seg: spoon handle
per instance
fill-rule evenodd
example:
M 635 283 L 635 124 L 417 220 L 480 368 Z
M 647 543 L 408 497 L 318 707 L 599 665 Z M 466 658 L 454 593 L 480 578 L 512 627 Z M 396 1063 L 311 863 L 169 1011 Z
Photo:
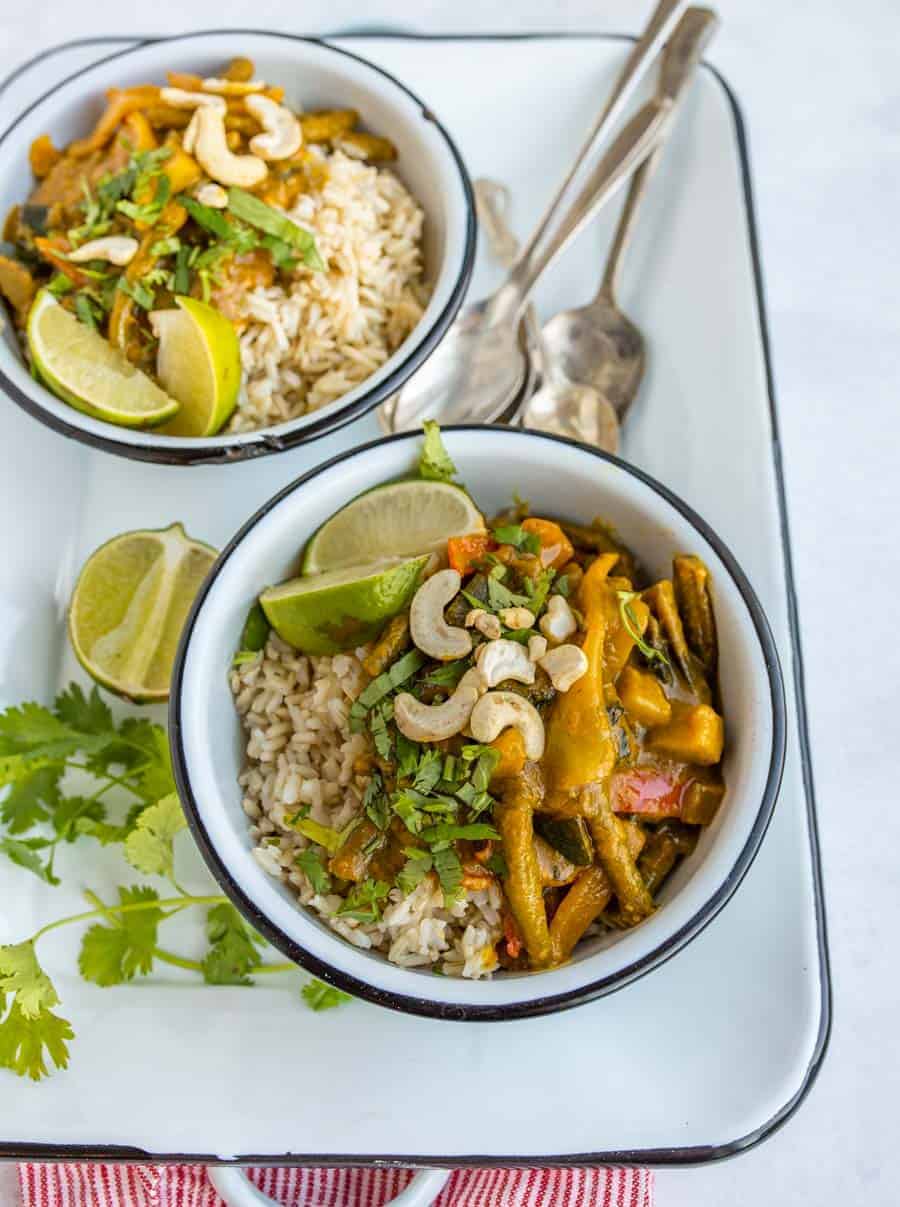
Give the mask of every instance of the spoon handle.
M 719 20 L 713 10 L 693 6 L 685 12 L 666 46 L 662 56 L 656 92 L 657 97 L 669 99 L 674 107 L 680 101 L 705 49 L 719 25 Z M 613 301 L 620 268 L 634 229 L 637 215 L 651 177 L 660 161 L 663 145 L 661 140 L 656 149 L 635 172 L 617 225 L 596 300 Z
M 569 243 L 595 216 L 653 150 L 665 129 L 671 108 L 671 101 L 654 99 L 644 105 L 621 131 L 564 214 L 556 231 L 545 246 L 519 258 L 507 281 L 494 296 L 491 303 L 491 322 L 516 321 L 540 276 Z
M 488 178 L 479 178 L 473 182 L 478 218 L 487 235 L 489 243 L 496 259 L 504 268 L 511 268 L 519 255 L 519 243 L 508 222 L 507 215 L 510 202 L 509 190 L 501 182 Z M 525 311 L 523 321 L 527 348 L 533 360 L 538 360 L 541 340 L 540 324 L 533 306 L 529 305 Z
M 623 112 L 649 67 L 673 29 L 685 6 L 687 0 L 660 0 L 642 35 L 635 43 L 624 65 L 603 108 L 571 167 L 541 219 L 520 253 L 520 260 L 529 260 L 557 215 L 565 195 L 577 174 L 598 147 L 601 141 Z

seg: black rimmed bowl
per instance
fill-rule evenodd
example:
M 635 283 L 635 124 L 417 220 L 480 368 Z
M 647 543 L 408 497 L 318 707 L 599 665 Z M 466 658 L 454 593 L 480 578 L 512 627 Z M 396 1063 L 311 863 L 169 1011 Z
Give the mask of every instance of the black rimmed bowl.
M 134 431 L 90 418 L 61 401 L 31 377 L 17 338 L 9 323 L 0 337 L 0 386 L 13 401 L 52 429 L 82 442 L 129 458 L 167 464 L 230 462 L 287 449 L 324 435 L 361 416 L 396 391 L 436 348 L 461 305 L 471 275 L 475 245 L 474 204 L 468 174 L 453 141 L 430 109 L 400 81 L 363 58 L 323 42 L 277 33 L 232 31 L 197 33 L 154 41 L 112 55 L 66 79 L 20 115 L 0 138 L 0 214 L 23 202 L 32 186 L 27 150 L 35 137 L 48 132 L 59 146 L 88 133 L 103 109 L 106 88 L 164 81 L 166 70 L 215 75 L 229 59 L 242 55 L 254 59 L 259 77 L 285 88 L 287 102 L 299 108 L 357 108 L 365 125 L 391 138 L 399 150 L 396 171 L 425 212 L 424 253 L 431 296 L 422 319 L 393 355 L 371 377 L 337 400 L 295 420 L 253 432 L 193 439 L 168 437 L 149 431 Z
M 620 988 L 672 957 L 707 925 L 738 887 L 763 838 L 780 786 L 785 746 L 785 704 L 779 661 L 766 618 L 749 582 L 725 545 L 704 520 L 658 482 L 619 460 L 588 447 L 543 434 L 493 427 L 458 427 L 445 430 L 445 442 L 469 491 L 487 514 L 507 504 L 515 492 L 529 499 L 536 511 L 587 522 L 599 514 L 613 525 L 653 575 L 668 575 L 673 553 L 691 551 L 705 559 L 713 578 L 720 649 L 720 676 L 727 735 L 725 760 L 726 796 L 713 824 L 705 829 L 695 852 L 680 865 L 659 894 L 660 909 L 640 926 L 582 942 L 571 962 L 553 971 L 496 975 L 492 981 L 463 980 L 390 964 L 384 957 L 353 947 L 298 903 L 287 887 L 266 873 L 255 859 L 237 778 L 243 763 L 244 742 L 228 683 L 228 672 L 246 614 L 260 590 L 294 573 L 300 547 L 322 522 L 357 494 L 411 471 L 418 455 L 419 437 L 406 434 L 380 440 L 330 461 L 287 487 L 252 517 L 219 557 L 197 600 L 183 636 L 175 668 L 170 707 L 170 738 L 177 782 L 192 830 L 214 875 L 239 909 L 282 952 L 314 973 L 356 995 L 393 1008 L 441 1018 L 495 1020 L 534 1015 L 569 1007 Z

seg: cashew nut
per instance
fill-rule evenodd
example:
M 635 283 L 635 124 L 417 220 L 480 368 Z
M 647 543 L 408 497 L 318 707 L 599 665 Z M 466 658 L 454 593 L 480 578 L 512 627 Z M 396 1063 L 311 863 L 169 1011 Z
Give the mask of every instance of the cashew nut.
M 539 624 L 540 629 L 545 637 L 558 643 L 563 642 L 577 630 L 577 623 L 568 602 L 562 595 L 554 594 L 549 597 L 546 611 Z
M 508 629 L 517 630 L 531 628 L 535 622 L 535 615 L 526 607 L 511 607 L 499 610 L 499 615 L 502 622 Z
M 301 147 L 303 140 L 301 125 L 297 118 L 289 109 L 262 95 L 249 95 L 245 101 L 245 107 L 262 125 L 264 132 L 253 136 L 249 142 L 249 149 L 264 159 L 269 161 L 286 159 L 294 155 Z
M 502 630 L 498 617 L 480 608 L 470 609 L 465 619 L 465 627 L 476 629 L 489 640 L 495 640 L 500 638 Z
M 196 188 L 193 193 L 196 200 L 211 208 L 224 209 L 228 207 L 228 194 L 220 185 L 210 182 L 205 182 Z
M 202 80 L 202 87 L 205 93 L 218 94 L 222 96 L 246 96 L 250 94 L 261 92 L 265 87 L 264 81 L 258 80 L 243 81 L 231 80 L 218 77 L 212 77 Z
M 184 151 L 189 155 L 193 155 L 195 148 L 199 126 L 198 117 L 201 110 L 199 108 L 194 111 L 191 119 L 182 134 L 182 146 Z
M 185 90 L 172 87 L 163 87 L 160 91 L 160 97 L 161 101 L 175 108 L 188 109 L 196 109 L 202 107 L 213 108 L 225 113 L 227 109 L 227 103 L 223 97 L 209 95 L 205 93 Z
M 480 647 L 477 659 L 477 665 L 488 687 L 492 688 L 505 680 L 511 679 L 526 684 L 533 684 L 535 677 L 535 667 L 528 657 L 526 650 L 518 643 L 507 639 L 493 640 Z
M 266 163 L 254 156 L 233 154 L 227 144 L 223 112 L 206 107 L 197 110 L 190 126 L 196 125 L 196 133 L 193 142 L 193 153 L 200 164 L 211 178 L 222 185 L 251 188 L 260 183 L 268 173 Z M 186 135 L 191 131 L 189 126 Z
M 139 245 L 136 239 L 125 236 L 107 236 L 87 242 L 68 254 L 68 259 L 77 263 L 100 260 L 119 266 L 127 265 L 138 251 Z
M 538 662 L 544 655 L 547 651 L 547 641 L 545 637 L 535 633 L 528 641 L 528 653 L 529 659 L 533 662 Z
M 460 590 L 461 576 L 456 570 L 446 569 L 436 573 L 419 587 L 412 601 L 410 612 L 410 631 L 414 645 L 431 657 L 442 660 L 453 660 L 467 655 L 472 647 L 472 637 L 464 628 L 448 625 L 444 618 L 444 608 Z
M 587 657 L 581 648 L 572 644 L 563 644 L 547 652 L 537 662 L 547 673 L 553 686 L 557 691 L 565 692 L 587 672 L 589 664 Z
M 542 566 L 546 568 L 553 565 L 563 548 L 562 544 L 558 543 L 553 545 L 542 548 L 539 555 Z
M 394 699 L 394 720 L 401 733 L 409 739 L 420 742 L 444 740 L 462 731 L 468 723 L 474 707 L 485 689 L 484 682 L 479 670 L 472 668 L 463 675 L 454 692 L 442 705 L 427 705 L 419 701 L 411 693 L 400 693 Z
M 543 755 L 545 742 L 544 727 L 541 717 L 531 703 L 515 693 L 506 691 L 489 691 L 479 699 L 472 710 L 469 720 L 469 730 L 478 743 L 490 743 L 507 727 L 517 728 L 523 739 L 526 756 L 529 760 L 538 761 Z

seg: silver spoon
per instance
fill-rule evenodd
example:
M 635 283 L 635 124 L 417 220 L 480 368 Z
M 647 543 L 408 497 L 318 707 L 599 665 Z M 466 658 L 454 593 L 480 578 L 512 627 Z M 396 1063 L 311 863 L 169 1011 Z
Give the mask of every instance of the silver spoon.
M 530 293 L 542 273 L 570 241 L 582 231 L 652 149 L 665 123 L 670 103 L 654 100 L 643 107 L 625 126 L 572 203 L 564 208 L 564 197 L 572 181 L 619 116 L 683 10 L 685 0 L 661 0 L 647 28 L 631 52 L 610 97 L 563 184 L 514 265 L 505 284 L 489 298 L 464 310 L 434 354 L 397 394 L 392 405 L 391 426 L 395 431 L 418 426 L 429 415 L 448 420 L 463 418 L 489 420 L 506 410 L 520 393 L 525 376 L 525 360 L 517 341 L 519 321 Z M 542 241 L 552 223 L 558 223 L 555 233 L 542 248 Z
M 612 434 L 616 415 L 621 422 L 637 393 L 645 370 L 646 355 L 644 338 L 639 328 L 618 308 L 615 292 L 622 261 L 635 227 L 637 214 L 663 149 L 660 144 L 635 172 L 616 230 L 598 293 L 588 305 L 560 313 L 543 325 L 542 346 L 550 380 L 525 404 L 523 425 L 553 430 L 598 444 L 597 434 Z M 690 8 L 681 19 L 662 56 L 656 94 L 658 99 L 667 98 L 674 106 L 680 101 L 706 46 L 719 26 L 718 18 L 710 9 Z M 592 413 L 587 389 L 599 399 L 597 414 Z
M 440 347 L 398 394 L 394 409 L 394 429 L 418 426 L 424 417 L 440 416 L 445 422 L 463 419 L 488 421 L 504 411 L 521 391 L 527 367 L 518 342 L 519 323 L 529 296 L 545 270 L 623 184 L 654 147 L 668 116 L 671 104 L 654 100 L 644 106 L 619 135 L 543 250 L 521 255 L 503 285 L 489 298 L 468 309 L 447 335 Z
M 480 229 L 484 232 L 491 254 L 501 266 L 508 268 L 515 262 L 519 251 L 519 243 L 509 225 L 507 216 L 511 200 L 509 189 L 504 183 L 484 177 L 472 181 Z M 533 306 L 528 305 L 521 324 L 520 336 L 526 361 L 527 370 L 521 396 L 516 402 L 518 409 L 534 390 L 540 356 L 540 324 Z M 378 408 L 377 415 L 382 430 L 388 435 L 394 430 L 394 409 L 398 395 L 394 395 Z

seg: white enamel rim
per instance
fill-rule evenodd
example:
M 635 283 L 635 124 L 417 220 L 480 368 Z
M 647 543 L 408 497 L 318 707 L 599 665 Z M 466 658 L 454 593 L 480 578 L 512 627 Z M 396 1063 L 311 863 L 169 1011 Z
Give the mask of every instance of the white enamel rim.
M 69 77 L 20 114 L 0 137 L 0 204 L 5 210 L 20 202 L 29 174 L 27 149 L 34 138 L 48 132 L 62 142 L 79 135 L 99 113 L 105 88 L 163 78 L 166 70 L 214 72 L 222 62 L 241 54 L 265 64 L 271 81 L 287 87 L 288 98 L 301 102 L 304 84 L 291 88 L 292 81 L 307 76 L 315 105 L 338 104 L 341 96 L 352 95 L 364 118 L 375 109 L 385 116 L 380 128 L 402 147 L 397 168 L 425 209 L 432 295 L 422 319 L 395 353 L 373 374 L 353 390 L 318 411 L 260 431 L 203 438 L 162 437 L 150 431 L 134 431 L 99 421 L 66 405 L 31 377 L 11 329 L 0 340 L 0 383 L 17 403 L 55 431 L 123 456 L 167 464 L 226 463 L 285 449 L 328 433 L 363 414 L 398 389 L 439 343 L 463 301 L 472 271 L 475 246 L 474 204 L 469 177 L 455 144 L 428 106 L 391 74 L 353 53 L 318 40 L 262 31 L 198 32 L 156 40 L 114 53 Z
M 399 967 L 350 945 L 297 904 L 285 888 L 264 872 L 254 858 L 236 779 L 243 749 L 226 672 L 246 613 L 257 592 L 276 576 L 290 573 L 303 541 L 336 508 L 367 488 L 410 471 L 415 462 L 419 437 L 410 433 L 380 440 L 335 458 L 287 487 L 251 518 L 216 561 L 187 621 L 174 670 L 169 722 L 175 776 L 194 834 L 214 875 L 237 905 L 277 948 L 312 972 L 354 994 L 397 1009 L 449 1019 L 508 1019 L 565 1008 L 624 986 L 674 954 L 706 925 L 737 888 L 763 838 L 779 788 L 785 748 L 784 692 L 776 649 L 760 604 L 730 552 L 704 521 L 659 483 L 613 457 L 545 434 L 490 427 L 447 428 L 446 444 L 474 498 L 489 510 L 518 487 L 535 505 L 585 521 L 602 511 L 658 574 L 675 551 L 695 551 L 708 563 L 713 577 L 721 650 L 722 686 L 729 741 L 726 756 L 727 799 L 695 851 L 665 887 L 657 913 L 635 929 L 581 946 L 578 957 L 559 969 L 474 982 Z

